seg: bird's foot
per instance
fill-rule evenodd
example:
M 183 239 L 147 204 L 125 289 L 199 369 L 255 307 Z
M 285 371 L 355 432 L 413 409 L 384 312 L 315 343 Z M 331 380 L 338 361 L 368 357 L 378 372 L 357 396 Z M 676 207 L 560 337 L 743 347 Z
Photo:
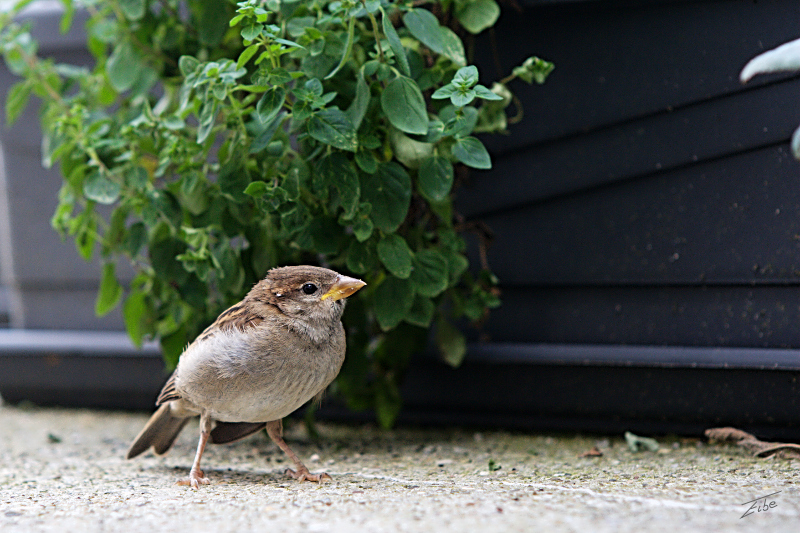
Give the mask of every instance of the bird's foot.
M 285 474 L 299 481 L 307 481 L 316 482 L 321 484 L 326 480 L 333 480 L 327 473 L 311 474 L 307 468 L 303 466 L 296 471 L 289 469 L 285 470 Z
M 203 470 L 198 470 L 192 469 L 188 478 L 179 480 L 176 484 L 182 486 L 190 486 L 195 489 L 199 489 L 201 485 L 206 485 L 211 483 L 209 479 L 205 477 Z

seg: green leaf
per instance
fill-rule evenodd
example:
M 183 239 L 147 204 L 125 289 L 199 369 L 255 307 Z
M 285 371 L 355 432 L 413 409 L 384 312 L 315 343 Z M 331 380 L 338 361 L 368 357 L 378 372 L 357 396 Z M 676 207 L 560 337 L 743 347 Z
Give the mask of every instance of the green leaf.
M 360 185 L 357 172 L 352 162 L 342 152 L 333 152 L 321 160 L 318 169 L 328 187 L 334 187 L 337 193 L 335 204 L 341 206 L 344 211 L 342 215 L 345 219 L 351 219 L 355 214 L 360 195 Z
M 229 26 L 232 27 L 236 26 L 240 22 L 244 19 L 245 15 L 242 13 L 240 13 L 235 16 L 229 21 Z
M 304 49 L 306 48 L 296 42 L 281 38 L 275 38 L 274 41 L 281 44 L 285 45 L 291 48 L 297 48 Z
M 472 102 L 476 96 L 476 91 L 473 89 L 469 89 L 465 90 L 461 90 L 457 91 L 450 97 L 452 104 L 456 106 L 461 107 L 465 106 Z
M 316 113 L 308 120 L 307 129 L 310 136 L 323 143 L 345 151 L 355 152 L 358 147 L 358 141 L 355 128 L 346 114 L 337 108 L 331 108 L 322 110 Z
M 174 131 L 182 130 L 185 126 L 185 121 L 177 115 L 171 115 L 163 118 L 162 123 L 163 127 L 169 130 Z
M 403 76 L 398 76 L 387 85 L 381 96 L 381 106 L 391 124 L 403 132 L 422 135 L 428 132 L 428 117 L 424 98 L 415 81 Z
M 121 191 L 121 186 L 118 182 L 111 179 L 99 170 L 95 170 L 85 180 L 83 186 L 84 195 L 89 199 L 97 202 L 101 204 L 111 204 L 117 200 Z
M 159 189 L 150 189 L 144 192 L 143 199 L 145 202 L 142 211 L 142 219 L 148 226 L 152 226 L 156 224 L 160 221 L 167 223 L 176 229 L 181 226 L 182 212 L 180 204 L 170 191 Z
M 378 228 L 387 233 L 393 233 L 400 225 L 404 221 L 410 205 L 411 193 L 411 179 L 402 166 L 394 162 L 380 163 L 377 171 L 373 174 L 361 174 L 361 198 L 372 205 L 370 217 L 373 222 Z
M 114 263 L 107 263 L 103 266 L 100 284 L 95 304 L 95 312 L 97 316 L 104 316 L 116 307 L 121 299 L 124 291 L 116 279 Z
M 458 93 L 458 88 L 451 84 L 448 84 L 436 90 L 431 96 L 432 99 L 444 99 L 451 98 Z
M 85 211 L 79 215 L 77 221 L 81 223 L 74 233 L 76 249 L 81 256 L 87 261 L 91 259 L 94 249 L 97 237 L 97 224 L 92 211 Z
M 434 144 L 416 141 L 407 136 L 395 129 L 392 129 L 389 134 L 389 139 L 395 156 L 402 164 L 411 169 L 417 169 L 420 165 L 422 161 L 431 156 L 434 149 Z
M 124 179 L 126 186 L 136 191 L 143 191 L 146 187 L 149 180 L 147 170 L 143 167 L 138 165 L 128 169 L 125 173 Z
M 421 296 L 418 293 L 411 308 L 405 317 L 404 320 L 410 324 L 425 328 L 429 328 L 434 316 L 436 307 L 434 303 L 430 298 Z
M 218 102 L 215 98 L 211 98 L 202 105 L 199 120 L 199 127 L 197 133 L 197 142 L 202 143 L 207 139 L 211 132 L 215 123 L 215 119 L 217 114 Z
M 325 255 L 332 255 L 338 253 L 344 241 L 344 237 L 341 226 L 332 218 L 322 217 L 317 217 L 312 220 L 305 233 L 311 238 L 313 244 L 308 248 L 317 253 Z
M 477 83 L 479 79 L 478 69 L 473 64 L 459 69 L 456 73 L 451 83 L 456 86 L 460 86 L 471 87 Z
M 405 50 L 395 29 L 390 19 L 382 8 L 381 9 L 383 30 L 386 37 L 393 52 L 399 68 L 403 75 L 410 77 L 411 73 Z
M 31 92 L 31 84 L 26 80 L 14 84 L 8 91 L 5 104 L 6 121 L 6 125 L 10 126 L 14 124 L 27 105 Z
M 224 164 L 220 170 L 218 178 L 218 182 L 221 192 L 228 196 L 236 202 L 244 202 L 248 199 L 245 191 L 250 182 L 250 178 L 247 172 L 242 159 L 234 155 L 228 162 Z
M 548 76 L 554 70 L 554 64 L 534 56 L 526 59 L 523 64 L 513 69 L 512 73 L 524 81 L 530 84 L 534 82 L 538 84 L 543 84 Z
M 370 217 L 371 205 L 367 202 L 361 202 L 357 213 L 353 220 L 353 234 L 359 242 L 363 242 L 370 238 L 374 229 L 374 225 Z
M 62 34 L 66 34 L 69 30 L 72 24 L 74 18 L 75 10 L 75 6 L 72 0 L 63 1 L 64 12 L 60 21 L 59 25 L 59 29 Z M 22 4 L 28 3 L 27 0 L 22 2 Z M 21 7 L 18 2 L 17 4 L 17 8 Z
M 642 437 L 634 434 L 628 431 L 626 431 L 624 435 L 627 444 L 631 452 L 636 453 L 640 451 L 647 450 L 653 452 L 659 452 L 659 445 L 656 439 L 648 437 Z
M 147 294 L 141 291 L 134 291 L 127 298 L 123 306 L 123 317 L 127 332 L 134 345 L 141 349 L 146 331 L 146 322 L 148 317 Z
M 409 10 L 403 17 L 403 22 L 412 35 L 429 48 L 435 52 L 439 53 L 443 53 L 444 47 L 441 28 L 437 19 L 430 11 L 420 8 Z
M 258 44 L 253 44 L 245 48 L 240 55 L 237 61 L 236 68 L 239 69 L 243 68 L 249 61 L 258 51 L 261 45 L 257 43 Z
M 443 46 L 442 54 L 448 57 L 457 65 L 462 66 L 466 65 L 466 55 L 463 43 L 459 37 L 450 29 L 446 27 L 441 27 L 441 38 Z
M 438 20 L 431 12 L 420 8 L 410 10 L 402 19 L 412 35 L 426 46 L 435 52 L 450 58 L 456 64 L 462 66 L 466 64 L 466 56 L 463 44 L 460 38 L 449 28 L 440 26 Z
M 263 28 L 263 25 L 256 23 L 252 23 L 247 25 L 246 25 L 240 30 L 240 34 L 242 38 L 246 41 L 252 41 L 260 35 Z
M 266 182 L 262 181 L 253 181 L 245 188 L 244 193 L 255 198 L 259 198 L 265 194 L 269 188 L 269 186 Z
M 122 244 L 122 249 L 129 254 L 131 258 L 135 258 L 147 241 L 147 230 L 145 224 L 141 222 L 136 222 L 130 226 L 124 236 Z
M 179 58 L 179 69 L 182 75 L 186 77 L 195 72 L 200 64 L 199 60 L 194 57 L 186 55 L 184 55 Z
M 359 168 L 366 173 L 372 174 L 376 172 L 378 167 L 378 162 L 374 155 L 373 155 L 371 151 L 361 150 L 356 153 L 355 161 Z
M 346 44 L 339 63 L 324 79 L 330 79 L 346 64 L 350 57 L 354 41 L 355 17 L 351 17 L 348 26 L 347 39 Z M 295 42 L 294 45 L 299 46 Z M 278 41 L 282 41 L 279 38 Z
M 181 180 L 178 196 L 183 207 L 194 215 L 200 215 L 207 209 L 211 200 L 211 196 L 208 192 L 208 180 L 198 171 L 186 172 Z
M 4 43 L 5 52 L 4 57 L 6 65 L 11 72 L 19 76 L 24 76 L 29 67 L 23 54 L 30 56 L 35 56 L 37 52 L 38 42 L 33 39 L 28 31 L 17 34 L 9 43 Z
M 466 353 L 466 340 L 463 334 L 446 319 L 440 315 L 436 322 L 435 343 L 444 361 L 452 367 L 457 368 L 462 363 Z
M 469 0 L 459 4 L 456 10 L 456 17 L 461 25 L 468 31 L 473 34 L 477 34 L 484 30 L 493 26 L 496 22 L 500 14 L 500 8 L 494 0 Z
M 375 406 L 376 416 L 381 427 L 385 429 L 390 429 L 393 425 L 402 407 L 402 398 L 396 382 L 387 376 L 377 382 L 377 388 L 375 398 Z
M 378 260 L 373 246 L 365 242 L 352 241 L 348 249 L 346 262 L 348 270 L 356 274 L 364 274 L 373 270 L 378 266 Z
M 358 130 L 367 111 L 371 97 L 369 85 L 366 83 L 363 69 L 361 69 L 356 79 L 356 88 L 355 97 L 346 112 L 348 117 L 352 123 L 355 130 Z
M 250 145 L 249 152 L 251 154 L 257 153 L 266 148 L 282 123 L 286 115 L 286 114 L 282 112 L 275 116 L 267 125 L 259 125 L 264 127 L 255 137 Z
M 384 330 L 388 330 L 397 326 L 404 318 L 410 310 L 414 302 L 414 287 L 411 281 L 407 279 L 399 279 L 390 275 L 375 291 L 374 302 L 374 306 L 376 318 L 380 326 Z
M 467 258 L 460 253 L 453 251 L 446 251 L 448 264 L 450 284 L 454 284 L 468 268 L 469 262 Z
M 425 249 L 417 252 L 414 258 L 411 278 L 414 283 L 415 289 L 420 296 L 435 297 L 447 288 L 449 280 L 449 276 L 448 263 L 445 257 L 437 251 L 432 249 Z
M 132 88 L 139 78 L 145 65 L 139 53 L 128 40 L 124 40 L 115 47 L 114 51 L 106 63 L 106 71 L 109 81 L 117 92 L 123 92 Z
M 273 86 L 265 92 L 259 101 L 256 107 L 257 115 L 262 124 L 267 124 L 276 116 L 281 109 L 285 100 L 286 92 L 284 88 L 279 86 Z
M 422 161 L 418 171 L 418 189 L 421 195 L 428 200 L 434 202 L 438 202 L 444 200 L 449 194 L 453 185 L 454 173 L 453 167 L 448 159 L 440 156 L 432 156 Z
M 145 0 L 119 0 L 119 5 L 126 17 L 130 20 L 139 20 L 144 16 L 145 10 Z
M 505 99 L 501 96 L 493 92 L 484 86 L 482 85 L 477 85 L 473 88 L 477 97 L 482 99 L 494 101 L 501 101 Z
M 463 138 L 457 138 L 452 150 L 453 154 L 457 160 L 472 168 L 481 169 L 490 169 L 492 165 L 490 156 L 488 152 L 481 142 L 476 137 L 465 137 Z
M 440 111 L 439 116 L 441 120 L 445 121 L 443 135 L 461 138 L 467 136 L 472 132 L 476 125 L 479 117 L 479 111 L 474 107 L 470 106 L 459 108 L 452 106 L 447 106 Z
M 161 350 L 168 367 L 173 368 L 177 365 L 178 360 L 181 354 L 187 345 L 187 335 L 184 327 L 180 327 L 173 333 L 161 336 L 160 341 Z
M 414 258 L 414 254 L 403 237 L 397 234 L 387 234 L 378 242 L 377 249 L 378 257 L 389 272 L 397 278 L 406 279 L 412 274 L 412 262 Z
M 201 44 L 214 48 L 219 44 L 222 38 L 229 27 L 229 21 L 231 17 L 228 11 L 229 2 L 213 1 L 206 1 L 200 2 L 193 2 L 189 4 L 194 8 L 197 8 L 199 21 L 197 25 L 197 34 Z
M 156 275 L 164 281 L 181 284 L 187 281 L 188 274 L 181 263 L 176 257 L 184 253 L 187 249 L 184 242 L 174 237 L 168 237 L 168 238 L 154 242 L 149 243 L 148 248 L 150 262 Z

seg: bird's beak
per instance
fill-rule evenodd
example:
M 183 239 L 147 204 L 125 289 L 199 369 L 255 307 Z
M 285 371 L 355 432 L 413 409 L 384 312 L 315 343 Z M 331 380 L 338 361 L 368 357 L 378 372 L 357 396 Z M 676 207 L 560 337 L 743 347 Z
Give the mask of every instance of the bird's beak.
M 352 278 L 347 276 L 339 275 L 336 282 L 326 293 L 321 296 L 321 300 L 325 300 L 331 298 L 336 301 L 350 296 L 367 284 L 359 279 Z

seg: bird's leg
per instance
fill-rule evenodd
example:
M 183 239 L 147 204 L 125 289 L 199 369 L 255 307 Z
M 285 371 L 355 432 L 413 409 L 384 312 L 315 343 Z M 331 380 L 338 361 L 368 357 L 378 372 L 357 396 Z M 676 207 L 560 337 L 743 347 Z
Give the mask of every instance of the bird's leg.
M 315 474 L 311 474 L 307 468 L 285 442 L 282 437 L 282 420 L 267 422 L 266 427 L 267 432 L 270 437 L 283 452 L 287 454 L 298 470 L 287 469 L 285 473 L 298 481 L 311 481 L 321 483 L 326 479 L 330 480 L 331 478 L 327 473 Z
M 176 483 L 179 485 L 188 485 L 195 489 L 199 489 L 200 485 L 210 484 L 210 480 L 204 476 L 204 472 L 200 468 L 200 464 L 201 458 L 210 435 L 212 422 L 205 410 L 201 415 L 200 422 L 200 436 L 195 458 L 190 473 L 189 478 L 180 480 Z

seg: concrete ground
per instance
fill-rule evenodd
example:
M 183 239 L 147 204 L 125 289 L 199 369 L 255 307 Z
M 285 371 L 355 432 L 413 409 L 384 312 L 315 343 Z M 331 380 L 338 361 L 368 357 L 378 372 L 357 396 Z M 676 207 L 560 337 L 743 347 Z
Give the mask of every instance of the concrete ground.
M 1 406 L 0 411 L 0 530 L 4 533 L 51 531 L 55 532 L 292 531 L 375 532 L 478 531 L 611 532 L 744 531 L 795 532 L 800 531 L 800 460 L 755 459 L 737 447 L 676 438 L 660 439 L 660 451 L 632 453 L 621 436 L 541 435 L 450 428 L 380 431 L 373 427 L 319 423 L 320 442 L 310 442 L 301 424 L 287 426 L 287 441 L 313 471 L 327 471 L 334 480 L 324 484 L 298 483 L 282 476 L 289 462 L 263 434 L 226 446 L 210 446 L 204 459 L 204 470 L 213 483 L 196 491 L 174 483 L 188 473 L 196 444 L 197 424 L 189 425 L 167 457 L 144 456 L 126 462 L 124 452 L 147 418 L 142 414 Z M 595 445 L 603 452 L 602 457 L 579 457 Z M 762 513 L 748 501 L 767 495 Z

